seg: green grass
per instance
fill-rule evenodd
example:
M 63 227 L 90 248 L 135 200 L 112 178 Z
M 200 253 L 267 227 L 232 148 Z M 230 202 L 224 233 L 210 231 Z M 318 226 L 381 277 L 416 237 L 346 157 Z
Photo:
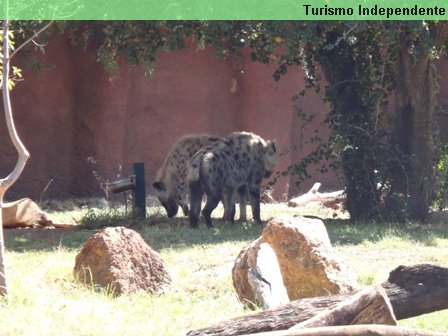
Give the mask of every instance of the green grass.
M 89 229 L 23 230 L 5 231 L 7 265 L 10 295 L 9 303 L 0 302 L 0 335 L 93 335 L 185 335 L 188 330 L 199 328 L 233 317 L 250 313 L 238 302 L 231 280 L 231 270 L 237 254 L 248 243 L 259 237 L 261 229 L 258 225 L 250 223 L 227 225 L 218 221 L 215 229 L 207 230 L 202 226 L 197 230 L 189 229 L 186 219 L 178 218 L 167 220 L 159 209 L 154 209 L 146 223 L 132 223 L 117 217 L 114 225 L 132 225 L 166 262 L 173 279 L 172 284 L 163 294 L 155 295 L 140 293 L 113 298 L 105 291 L 99 291 L 74 281 L 73 270 L 75 257 L 84 243 L 96 230 Z M 361 287 L 384 281 L 391 270 L 399 265 L 409 265 L 428 262 L 448 267 L 448 232 L 444 226 L 409 224 L 405 226 L 390 224 L 368 223 L 349 224 L 345 219 L 347 214 L 327 211 L 316 214 L 332 219 L 326 221 L 330 238 L 336 250 L 347 259 L 356 273 Z M 400 325 L 441 332 L 448 331 L 448 311 L 443 311 L 401 321 Z M 295 209 L 282 206 L 264 205 L 262 209 L 263 219 L 282 214 L 315 214 L 311 209 Z M 54 214 L 61 222 L 71 218 L 82 219 L 87 210 Z M 95 222 L 96 229 L 111 221 L 111 217 L 104 221 Z

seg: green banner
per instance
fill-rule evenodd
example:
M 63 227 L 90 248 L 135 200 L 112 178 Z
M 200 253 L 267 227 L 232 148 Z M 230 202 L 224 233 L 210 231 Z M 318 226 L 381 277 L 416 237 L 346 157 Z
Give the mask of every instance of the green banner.
M 51 19 L 62 20 L 448 20 L 447 1 L 425 0 L 360 0 L 356 1 L 342 0 L 173 0 L 169 1 L 163 0 L 0 0 L 0 11 L 2 19 L 18 20 L 47 20 Z

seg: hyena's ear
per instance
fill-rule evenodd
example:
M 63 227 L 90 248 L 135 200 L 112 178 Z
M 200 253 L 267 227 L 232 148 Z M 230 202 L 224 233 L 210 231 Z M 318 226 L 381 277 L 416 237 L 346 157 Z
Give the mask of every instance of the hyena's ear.
M 158 191 L 165 191 L 166 189 L 163 183 L 164 182 L 157 181 L 153 183 L 153 187 Z

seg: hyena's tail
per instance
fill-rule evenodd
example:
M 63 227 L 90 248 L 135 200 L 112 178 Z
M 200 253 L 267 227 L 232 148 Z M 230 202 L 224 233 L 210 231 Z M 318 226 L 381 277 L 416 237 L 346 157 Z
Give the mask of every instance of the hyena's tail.
M 199 150 L 191 159 L 187 167 L 187 179 L 188 183 L 199 181 L 200 177 L 200 173 L 201 163 L 202 156 Z

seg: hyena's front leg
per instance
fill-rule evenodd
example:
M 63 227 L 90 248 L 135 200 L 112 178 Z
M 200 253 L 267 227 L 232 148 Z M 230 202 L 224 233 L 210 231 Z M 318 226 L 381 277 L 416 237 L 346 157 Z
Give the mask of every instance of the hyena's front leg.
M 239 221 L 246 221 L 247 219 L 246 209 L 247 197 L 248 190 L 247 185 L 241 185 L 237 190 L 237 194 L 239 202 L 239 208 L 240 212 L 239 217 Z
M 188 203 L 187 196 L 188 193 L 186 189 L 186 183 L 182 182 L 176 189 L 176 200 L 178 204 L 182 209 L 183 212 L 185 216 L 188 216 L 189 214 L 189 208 L 187 204 Z
M 258 224 L 262 224 L 262 222 L 260 216 L 260 193 L 261 191 L 260 184 L 255 184 L 255 183 L 249 185 L 249 194 L 252 211 L 253 218 Z

